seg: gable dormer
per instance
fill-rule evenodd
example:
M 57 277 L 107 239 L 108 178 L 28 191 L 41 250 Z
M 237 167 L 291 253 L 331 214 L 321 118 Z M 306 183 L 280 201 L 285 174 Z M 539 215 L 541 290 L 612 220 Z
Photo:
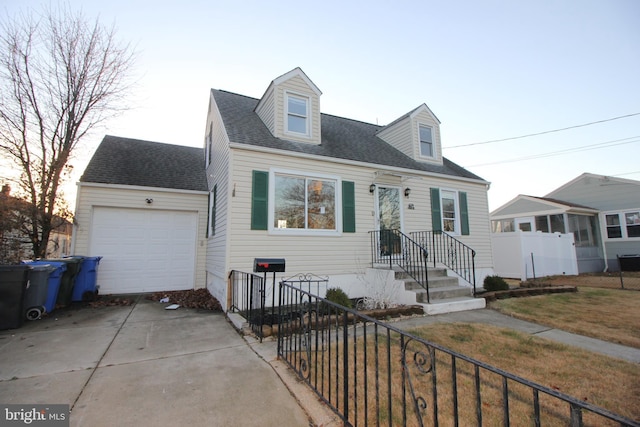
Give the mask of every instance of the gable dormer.
M 420 161 L 442 164 L 442 151 L 440 131 L 440 121 L 433 113 L 426 104 L 422 105 L 394 121 L 377 132 L 377 136 L 386 142 L 404 153 L 415 160 Z
M 306 75 L 302 70 L 298 67 L 272 81 L 257 105 L 255 111 L 274 136 L 288 140 L 317 144 L 321 144 L 320 125 L 320 98 L 321 92 L 318 88 Z

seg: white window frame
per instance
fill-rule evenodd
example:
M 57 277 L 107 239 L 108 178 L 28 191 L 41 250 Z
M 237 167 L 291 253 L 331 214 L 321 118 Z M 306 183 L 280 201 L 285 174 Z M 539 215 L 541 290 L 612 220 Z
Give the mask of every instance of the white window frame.
M 621 211 L 616 211 L 602 212 L 600 218 L 602 233 L 603 240 L 608 241 L 640 241 L 640 237 L 629 237 L 627 228 L 626 215 L 632 213 L 640 213 L 640 208 L 635 209 L 628 209 Z M 612 238 L 608 237 L 607 228 L 606 217 L 610 215 L 617 215 L 619 220 L 619 226 L 621 229 L 621 237 L 614 237 Z
M 420 157 L 430 159 L 436 159 L 436 150 L 435 135 L 433 126 L 421 123 L 418 123 L 418 148 Z M 431 134 L 431 148 L 432 154 L 430 155 L 424 154 L 422 151 L 422 140 L 420 136 L 421 128 L 425 128 L 429 130 Z
M 461 214 L 459 204 L 459 195 L 457 190 L 442 188 L 440 188 L 440 205 L 441 225 L 441 229 L 447 233 L 453 235 L 460 235 L 461 232 L 460 217 Z M 453 193 L 454 195 L 453 199 L 454 203 L 454 212 L 455 216 L 454 221 L 454 231 L 449 231 L 445 230 L 445 221 L 443 197 L 444 193 Z
M 292 92 L 285 92 L 284 124 L 284 133 L 292 135 L 306 137 L 310 137 L 311 121 L 311 101 L 310 97 L 300 94 Z M 296 113 L 290 113 L 289 108 L 289 99 L 292 98 L 304 101 L 306 106 L 306 116 L 301 115 Z M 290 115 L 297 117 L 305 118 L 305 132 L 303 133 L 292 130 L 290 130 L 288 124 L 288 120 Z
M 340 176 L 279 168 L 273 168 L 269 170 L 268 229 L 269 234 L 280 235 L 319 236 L 342 236 L 342 181 Z M 288 175 L 308 179 L 308 178 L 326 180 L 335 182 L 335 224 L 336 228 L 332 230 L 320 229 L 310 229 L 278 228 L 274 226 L 275 214 L 275 189 L 276 175 Z

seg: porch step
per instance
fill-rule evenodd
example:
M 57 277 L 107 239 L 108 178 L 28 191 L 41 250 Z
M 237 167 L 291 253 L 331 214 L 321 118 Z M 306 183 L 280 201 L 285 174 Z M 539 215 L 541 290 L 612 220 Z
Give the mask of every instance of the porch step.
M 431 303 L 434 303 L 439 300 L 464 297 L 473 298 L 472 291 L 470 288 L 459 286 L 451 286 L 436 288 L 429 287 L 429 295 Z M 416 301 L 419 303 L 428 303 L 426 290 L 422 289 L 417 289 L 412 291 L 416 293 Z
M 430 282 L 433 279 L 440 277 L 448 277 L 448 273 L 446 268 L 442 268 L 438 267 L 434 268 L 430 267 L 427 270 L 427 276 Z M 405 279 L 410 278 L 409 274 L 399 267 L 395 266 L 393 269 L 396 279 L 401 280 Z
M 403 281 L 405 290 L 415 294 L 415 299 L 417 303 L 423 306 L 425 314 L 430 315 L 485 308 L 486 302 L 484 298 L 474 298 L 472 287 L 460 286 L 458 277 L 450 277 L 446 268 L 429 268 L 427 271 L 429 286 L 429 298 L 430 302 L 427 301 L 427 291 L 405 272 L 398 268 L 394 268 L 394 275 L 397 280 Z
M 464 297 L 459 297 L 457 298 L 450 298 L 432 301 L 430 304 L 422 304 L 425 315 L 434 315 L 455 312 L 482 309 L 486 307 L 486 302 L 484 298 Z
M 437 276 L 433 277 L 428 277 L 429 290 L 434 291 L 441 288 L 459 287 L 459 283 L 457 278 L 453 277 L 443 276 Z M 423 289 L 421 285 L 417 283 L 414 279 L 410 278 L 405 278 L 401 279 L 396 279 L 404 281 L 406 290 L 419 290 Z

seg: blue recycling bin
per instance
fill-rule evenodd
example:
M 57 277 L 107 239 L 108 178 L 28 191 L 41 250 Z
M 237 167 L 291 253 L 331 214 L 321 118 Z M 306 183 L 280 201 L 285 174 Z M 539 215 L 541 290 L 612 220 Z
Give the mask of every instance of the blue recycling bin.
M 95 301 L 98 292 L 97 281 L 97 271 L 99 263 L 102 257 L 89 257 L 75 256 L 69 258 L 78 258 L 82 259 L 79 272 L 76 278 L 72 296 L 72 301 Z
M 58 296 L 63 276 L 67 269 L 67 263 L 56 261 L 25 261 L 23 263 L 33 267 L 38 266 L 49 266 L 50 268 L 48 275 L 46 286 L 46 298 L 43 304 L 44 306 L 45 312 L 50 313 L 55 309 Z M 30 315 L 35 317 L 36 311 L 30 312 L 26 302 L 27 310 L 26 317 L 32 321 L 40 317 L 31 318 Z

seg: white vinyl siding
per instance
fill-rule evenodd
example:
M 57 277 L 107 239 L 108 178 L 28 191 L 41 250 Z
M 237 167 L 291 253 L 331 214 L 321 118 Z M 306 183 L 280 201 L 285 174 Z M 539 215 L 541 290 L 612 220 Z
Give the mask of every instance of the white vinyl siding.
M 414 157 L 415 152 L 413 134 L 411 127 L 411 121 L 409 117 L 406 118 L 395 124 L 391 127 L 385 129 L 379 132 L 378 136 L 392 146 L 410 157 Z
M 282 257 L 287 259 L 287 276 L 308 272 L 323 275 L 356 273 L 366 268 L 370 255 L 370 237 L 368 233 L 376 228 L 375 217 L 371 214 L 375 207 L 375 198 L 368 190 L 375 169 L 348 164 L 328 162 L 300 157 L 278 155 L 250 149 L 234 149 L 234 182 L 238 196 L 231 199 L 233 216 L 229 219 L 232 245 L 229 254 L 229 268 L 244 271 L 251 271 L 254 257 Z M 267 230 L 261 231 L 251 230 L 251 206 L 252 170 L 268 171 L 269 167 L 259 165 L 269 165 L 274 168 L 288 169 L 294 163 L 297 170 L 336 176 L 355 183 L 356 233 L 343 233 L 339 236 L 291 236 L 270 234 Z M 404 225 L 407 232 L 429 230 L 431 222 L 429 190 L 430 185 L 438 187 L 455 187 L 467 193 L 471 236 L 461 236 L 462 241 L 477 250 L 476 267 L 481 268 L 491 268 L 492 264 L 486 188 L 484 184 L 433 177 L 425 177 L 411 181 L 411 194 L 409 198 L 401 197 L 404 207 Z M 398 177 L 387 176 L 378 178 L 377 183 L 405 187 Z M 408 203 L 414 204 L 415 209 L 405 209 Z
M 271 132 L 271 133 L 275 134 L 275 118 L 276 112 L 274 100 L 275 98 L 274 91 L 272 87 L 271 86 L 267 92 L 264 95 L 260 102 L 256 108 L 256 112 L 257 114 Z
M 640 182 L 625 179 L 608 177 L 589 174 L 584 174 L 571 182 L 548 194 L 546 197 L 567 201 L 599 210 L 603 212 L 608 212 L 638 210 L 640 207 Z
M 207 286 L 214 296 L 225 306 L 226 302 L 226 295 L 215 291 L 221 289 L 226 289 L 225 283 L 228 272 L 228 259 L 226 255 L 230 244 L 229 239 L 229 216 L 234 214 L 230 211 L 230 204 L 229 199 L 234 195 L 234 188 L 230 186 L 229 180 L 232 157 L 228 137 L 223 129 L 223 124 L 213 97 L 210 99 L 212 107 L 207 120 L 213 124 L 212 144 L 213 148 L 213 161 L 207 169 L 208 186 L 211 191 L 216 187 L 216 206 L 215 233 L 210 233 L 206 245 L 207 253 L 206 258 Z
M 440 131 L 440 123 L 424 105 L 411 114 L 380 130 L 377 136 L 389 144 L 415 160 L 434 163 L 442 164 L 442 155 Z M 432 134 L 432 156 L 425 156 L 420 153 L 420 126 L 426 126 L 431 128 Z

